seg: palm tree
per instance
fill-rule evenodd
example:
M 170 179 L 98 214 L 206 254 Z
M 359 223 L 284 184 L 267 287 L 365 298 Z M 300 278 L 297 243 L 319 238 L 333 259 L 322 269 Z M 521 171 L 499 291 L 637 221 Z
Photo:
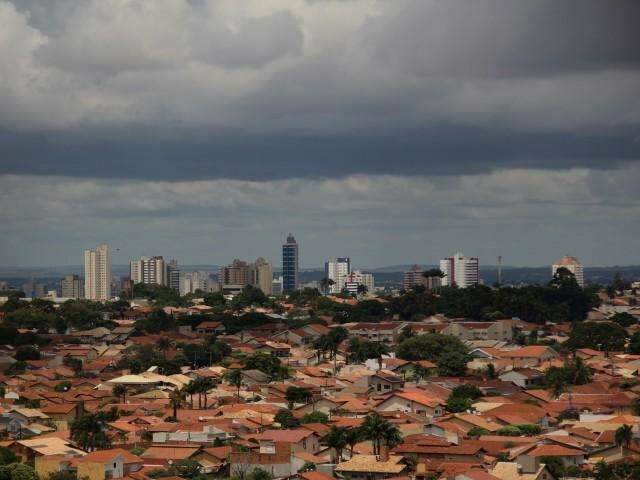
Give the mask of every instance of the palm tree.
M 402 443 L 403 439 L 400 431 L 397 426 L 393 425 L 387 421 L 383 428 L 382 437 L 388 449 L 392 449 L 396 446 Z
M 99 412 L 94 414 L 85 414 L 75 419 L 72 423 L 70 429 L 70 435 L 72 440 L 85 450 L 90 451 L 97 449 L 108 448 L 110 445 L 110 441 L 106 433 L 105 425 L 106 421 L 106 412 Z
M 225 377 L 229 384 L 237 388 L 237 400 L 239 403 L 240 395 L 240 390 L 242 383 L 242 371 L 238 369 L 234 369 L 226 372 Z
M 562 375 L 558 375 L 554 377 L 553 381 L 548 384 L 548 389 L 554 399 L 558 399 L 567 389 L 567 384 L 566 379 L 561 376 Z
M 216 384 L 214 380 L 211 378 L 202 378 L 202 379 L 199 385 L 200 392 L 201 392 L 204 398 L 204 409 L 208 408 L 208 398 L 207 400 L 208 391 L 212 389 Z
M 122 384 L 118 384 L 113 387 L 112 392 L 113 396 L 114 396 L 119 399 L 121 398 L 122 399 L 122 403 L 126 403 L 126 399 L 127 389 L 125 385 Z
M 173 417 L 177 422 L 177 411 L 183 404 L 186 399 L 186 393 L 183 389 L 179 389 L 175 388 L 171 393 L 169 399 L 169 403 L 173 410 Z
M 342 459 L 342 453 L 347 444 L 347 430 L 342 427 L 338 427 L 333 425 L 325 438 L 327 446 L 335 451 L 334 463 L 339 463 Z
M 354 427 L 347 430 L 346 435 L 346 443 L 349 447 L 350 451 L 349 450 L 350 458 L 354 457 L 353 456 L 354 450 L 356 444 L 361 442 L 364 438 L 363 432 L 359 427 Z
M 624 448 L 629 448 L 630 445 L 633 439 L 633 434 L 632 427 L 629 425 L 625 424 L 618 428 L 615 433 L 615 444 L 620 447 L 622 455 Z
M 194 406 L 194 402 L 193 395 L 198 392 L 197 391 L 197 386 L 198 388 L 197 381 L 193 380 L 182 388 L 185 392 L 185 394 L 188 394 L 190 399 L 190 407 L 192 410 Z
M 377 413 L 374 412 L 366 417 L 361 427 L 365 438 L 372 441 L 374 455 L 380 455 L 380 445 L 382 438 L 385 425 L 388 422 Z

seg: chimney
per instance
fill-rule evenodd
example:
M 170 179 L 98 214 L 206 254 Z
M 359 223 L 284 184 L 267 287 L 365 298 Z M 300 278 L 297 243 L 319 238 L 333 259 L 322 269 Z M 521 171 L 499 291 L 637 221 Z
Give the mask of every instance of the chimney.
M 387 462 L 389 459 L 389 449 L 388 445 L 384 444 L 380 444 L 380 461 L 383 462 Z

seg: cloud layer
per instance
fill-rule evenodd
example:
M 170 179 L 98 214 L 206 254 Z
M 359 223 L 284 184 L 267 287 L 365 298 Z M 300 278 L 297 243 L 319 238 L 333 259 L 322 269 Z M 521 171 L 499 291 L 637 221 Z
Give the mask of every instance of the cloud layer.
M 583 166 L 599 168 L 640 157 L 639 125 L 640 121 L 640 4 L 633 0 L 616 2 L 616 8 L 597 0 L 511 2 L 507 0 L 452 1 L 420 0 L 329 0 L 321 2 L 298 0 L 100 0 L 14 1 L 0 0 L 0 22 L 10 27 L 0 36 L 0 147 L 4 151 L 0 164 L 4 172 L 111 177 L 134 176 L 160 179 L 329 177 L 372 172 L 385 174 L 482 172 L 507 165 L 554 168 Z
M 351 254 L 360 265 L 434 261 L 458 249 L 490 259 L 501 253 L 510 264 L 542 264 L 569 252 L 592 264 L 640 263 L 637 251 L 640 135 L 640 3 L 636 0 L 526 0 L 145 0 L 0 0 L 0 201 L 0 260 L 0 264 L 77 263 L 82 249 L 106 240 L 121 250 L 120 264 L 137 254 L 175 255 L 184 262 L 224 262 L 236 256 L 269 256 L 276 264 L 282 234 L 292 230 L 304 243 L 305 265 L 319 265 L 326 257 Z
M 640 194 L 636 187 L 640 179 L 640 166 L 631 163 L 604 176 L 598 170 L 578 169 L 556 172 L 516 169 L 481 175 L 446 177 L 352 176 L 341 179 L 314 180 L 294 179 L 269 182 L 214 180 L 175 182 L 128 181 L 115 183 L 103 180 L 77 180 L 55 177 L 0 176 L 0 201 L 23 197 L 18 209 L 2 209 L 0 223 L 9 227 L 3 231 L 4 242 L 0 264 L 48 264 L 53 257 L 60 263 L 78 263 L 79 254 L 85 246 L 104 241 L 121 250 L 119 264 L 139 255 L 157 253 L 180 258 L 184 263 L 209 262 L 216 265 L 236 256 L 251 258 L 263 254 L 279 264 L 279 245 L 287 231 L 295 232 L 302 245 L 304 266 L 318 266 L 333 255 L 351 255 L 360 266 L 378 266 L 410 262 L 432 262 L 458 248 L 482 258 L 484 263 L 493 263 L 500 253 L 509 264 L 543 265 L 570 251 L 588 264 L 627 264 L 637 257 L 637 237 L 640 233 Z

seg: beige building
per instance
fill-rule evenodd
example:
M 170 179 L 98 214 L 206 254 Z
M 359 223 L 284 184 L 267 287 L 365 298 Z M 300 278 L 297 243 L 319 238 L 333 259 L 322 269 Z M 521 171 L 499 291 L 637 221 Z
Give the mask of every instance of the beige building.
M 574 275 L 579 286 L 584 287 L 584 275 L 583 266 L 577 258 L 569 256 L 564 256 L 559 260 L 552 265 L 552 276 L 554 276 L 559 268 L 564 268 L 571 272 Z
M 251 285 L 255 287 L 260 288 L 265 295 L 271 295 L 272 293 L 273 272 L 271 263 L 260 256 L 254 263 L 249 265 L 249 280 Z
M 441 333 L 451 335 L 463 340 L 484 340 L 511 341 L 513 337 L 513 331 L 514 321 L 509 319 L 499 320 L 493 322 L 452 322 L 445 327 Z
M 85 260 L 85 298 L 91 300 L 109 300 L 111 297 L 111 269 L 110 250 L 108 245 L 102 244 L 94 250 L 85 250 L 84 254 Z

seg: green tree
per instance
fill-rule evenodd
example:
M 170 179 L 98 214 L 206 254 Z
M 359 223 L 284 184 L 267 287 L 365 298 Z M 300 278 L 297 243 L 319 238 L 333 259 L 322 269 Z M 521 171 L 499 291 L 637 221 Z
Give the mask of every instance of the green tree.
M 437 359 L 438 374 L 441 376 L 450 376 L 454 377 L 465 376 L 467 372 L 467 362 L 469 361 L 469 357 L 467 354 L 460 351 L 455 351 L 451 350 L 449 351 L 444 351 Z
M 470 398 L 450 396 L 447 400 L 446 405 L 447 410 L 452 413 L 463 412 L 471 409 L 473 401 Z
M 180 409 L 186 399 L 186 392 L 182 389 L 175 388 L 171 392 L 169 396 L 169 404 L 173 411 L 173 417 L 177 422 L 178 418 L 177 415 L 178 409 Z
M 565 343 L 566 347 L 573 351 L 582 348 L 589 348 L 602 350 L 606 353 L 613 351 L 620 351 L 624 350 L 627 336 L 625 329 L 618 324 L 611 322 L 584 322 L 575 326 L 572 330 L 568 339 Z
M 202 468 L 200 464 L 196 461 L 191 459 L 178 460 L 174 465 L 177 474 L 181 477 L 190 479 L 196 477 L 200 472 Z
M 349 447 L 350 451 L 350 458 L 353 458 L 355 445 L 361 442 L 365 439 L 365 435 L 362 428 L 356 427 L 351 427 L 346 432 L 346 443 Z
M 122 384 L 116 384 L 112 389 L 112 395 L 120 400 L 121 398 L 122 403 L 126 403 L 126 399 L 127 389 L 126 385 Z
M 479 437 L 483 435 L 488 435 L 490 432 L 484 428 L 476 426 L 474 426 L 467 432 L 467 436 L 471 438 L 475 438 Z
M 300 420 L 302 424 L 317 423 L 327 424 L 329 421 L 329 417 L 324 413 L 320 411 L 315 411 L 305 414 Z
M 627 312 L 620 312 L 613 315 L 610 319 L 611 321 L 616 323 L 625 328 L 638 323 L 637 319 L 632 315 Z
M 281 428 L 284 429 L 294 428 L 300 425 L 299 420 L 295 418 L 290 410 L 286 409 L 279 409 L 274 418 L 275 421 L 280 424 Z
M 225 378 L 230 385 L 235 386 L 237 390 L 236 394 L 236 398 L 239 403 L 240 397 L 240 391 L 242 384 L 242 371 L 238 369 L 230 369 L 225 374 Z
M 9 449 L 5 447 L 0 447 L 0 465 L 6 465 L 18 462 L 18 457 Z
M 466 355 L 469 349 L 456 337 L 434 333 L 429 333 L 412 337 L 399 344 L 396 350 L 398 358 L 406 360 L 429 360 L 435 363 L 444 352 L 458 352 Z
M 285 393 L 285 397 L 288 403 L 289 409 L 293 409 L 295 403 L 307 403 L 311 401 L 312 396 L 311 392 L 308 388 L 304 388 L 295 386 L 289 386 Z
M 335 451 L 334 463 L 338 463 L 342 461 L 342 453 L 347 444 L 346 441 L 346 430 L 347 429 L 333 425 L 327 434 L 325 440 L 327 446 Z
M 623 448 L 629 448 L 633 439 L 633 433 L 631 425 L 624 424 L 615 431 L 615 435 L 614 437 L 616 445 L 620 447 L 621 453 Z
M 70 431 L 71 439 L 75 442 L 82 448 L 88 451 L 92 451 L 96 449 L 106 448 L 110 448 L 110 441 L 106 431 L 106 422 L 110 420 L 107 412 L 100 412 L 96 413 L 89 413 L 76 418 L 71 424 Z

